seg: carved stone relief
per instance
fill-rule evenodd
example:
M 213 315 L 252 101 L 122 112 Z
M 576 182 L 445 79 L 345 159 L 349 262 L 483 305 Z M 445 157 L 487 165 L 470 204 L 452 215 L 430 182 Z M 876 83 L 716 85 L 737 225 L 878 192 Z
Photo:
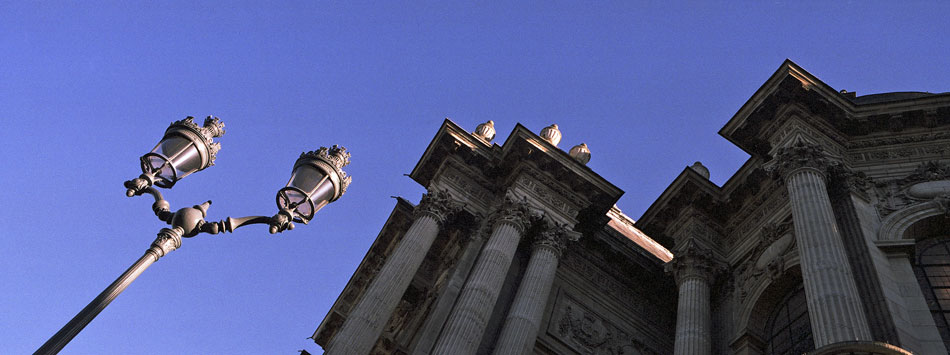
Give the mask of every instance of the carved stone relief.
M 783 276 L 786 266 L 786 260 L 795 247 L 795 241 L 790 220 L 779 223 L 771 223 L 762 228 L 759 237 L 759 241 L 748 258 L 737 267 L 733 274 L 734 287 L 739 304 L 744 304 L 748 299 L 749 294 L 760 284 L 766 280 L 775 280 Z
M 882 218 L 908 206 L 919 203 L 934 200 L 950 198 L 950 167 L 937 161 L 923 162 L 910 174 L 904 178 L 877 183 L 873 190 L 877 198 L 876 208 Z
M 629 333 L 565 294 L 558 297 L 547 332 L 580 354 L 606 355 L 659 354 L 639 341 Z
M 564 268 L 572 270 L 576 274 L 581 275 L 588 281 L 597 288 L 599 292 L 618 301 L 628 307 L 628 310 L 645 319 L 657 319 L 660 315 L 656 314 L 657 310 L 646 307 L 642 301 L 630 289 L 615 278 L 596 266 L 597 262 L 593 262 L 578 254 L 584 254 L 583 248 L 576 248 L 563 256 L 561 263 Z

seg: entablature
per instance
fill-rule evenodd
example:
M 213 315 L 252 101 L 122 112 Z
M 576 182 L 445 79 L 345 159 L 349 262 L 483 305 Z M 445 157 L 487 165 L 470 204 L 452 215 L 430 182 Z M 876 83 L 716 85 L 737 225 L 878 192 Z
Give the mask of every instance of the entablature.
M 568 223 L 580 231 L 592 232 L 600 229 L 609 219 L 606 214 L 624 192 L 591 170 L 591 169 L 551 143 L 521 125 L 517 124 L 502 146 L 490 144 L 485 138 L 469 133 L 447 118 L 409 176 L 428 189 L 449 187 L 453 190 L 460 190 L 459 201 L 475 214 L 483 214 L 504 195 L 511 194 L 531 201 L 532 207 L 542 210 L 562 223 Z

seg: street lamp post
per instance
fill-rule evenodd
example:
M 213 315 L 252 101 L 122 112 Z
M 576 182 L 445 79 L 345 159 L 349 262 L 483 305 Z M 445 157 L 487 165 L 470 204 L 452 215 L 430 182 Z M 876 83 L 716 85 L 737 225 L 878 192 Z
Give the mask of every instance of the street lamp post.
M 180 179 L 213 165 L 220 144 L 212 140 L 224 134 L 224 124 L 216 117 L 208 116 L 200 128 L 191 116 L 171 124 L 160 142 L 148 153 L 141 157 L 142 174 L 137 178 L 125 182 L 128 197 L 147 194 L 154 198 L 153 211 L 160 220 L 170 225 L 170 228 L 162 228 L 148 250 L 139 259 L 33 354 L 56 354 L 148 267 L 162 257 L 181 246 L 182 238 L 190 238 L 202 233 L 216 234 L 223 231 L 231 232 L 240 227 L 253 224 L 268 224 L 271 234 L 294 229 L 294 222 L 307 224 L 318 210 L 342 196 L 352 179 L 341 169 L 349 163 L 350 154 L 342 147 L 335 146 L 302 153 L 295 163 L 290 180 L 277 194 L 278 213 L 272 216 L 252 216 L 237 218 L 230 217 L 216 222 L 205 220 L 211 201 L 172 212 L 169 203 L 154 186 L 170 188 Z

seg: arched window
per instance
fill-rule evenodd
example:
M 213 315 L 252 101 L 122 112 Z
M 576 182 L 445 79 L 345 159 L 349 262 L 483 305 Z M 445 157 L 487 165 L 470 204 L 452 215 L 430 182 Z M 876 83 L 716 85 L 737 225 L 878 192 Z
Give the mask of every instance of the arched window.
M 918 241 L 916 245 L 916 255 L 915 272 L 922 291 L 932 315 L 937 328 L 946 346 L 950 349 L 950 298 L 950 236 L 940 238 L 932 238 Z
M 766 328 L 767 344 L 766 355 L 801 354 L 815 349 L 809 319 L 804 288 L 800 285 L 785 296 L 783 300 L 776 305 L 769 317 Z

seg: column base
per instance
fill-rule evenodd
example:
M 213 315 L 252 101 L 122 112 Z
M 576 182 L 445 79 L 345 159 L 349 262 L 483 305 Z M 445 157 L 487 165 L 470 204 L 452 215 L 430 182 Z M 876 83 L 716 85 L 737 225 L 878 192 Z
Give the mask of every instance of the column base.
M 853 354 L 872 355 L 912 355 L 912 353 L 899 347 L 889 344 L 881 342 L 863 341 L 847 341 L 845 342 L 840 342 L 827 345 L 821 348 L 808 353 L 806 355 L 849 355 Z

